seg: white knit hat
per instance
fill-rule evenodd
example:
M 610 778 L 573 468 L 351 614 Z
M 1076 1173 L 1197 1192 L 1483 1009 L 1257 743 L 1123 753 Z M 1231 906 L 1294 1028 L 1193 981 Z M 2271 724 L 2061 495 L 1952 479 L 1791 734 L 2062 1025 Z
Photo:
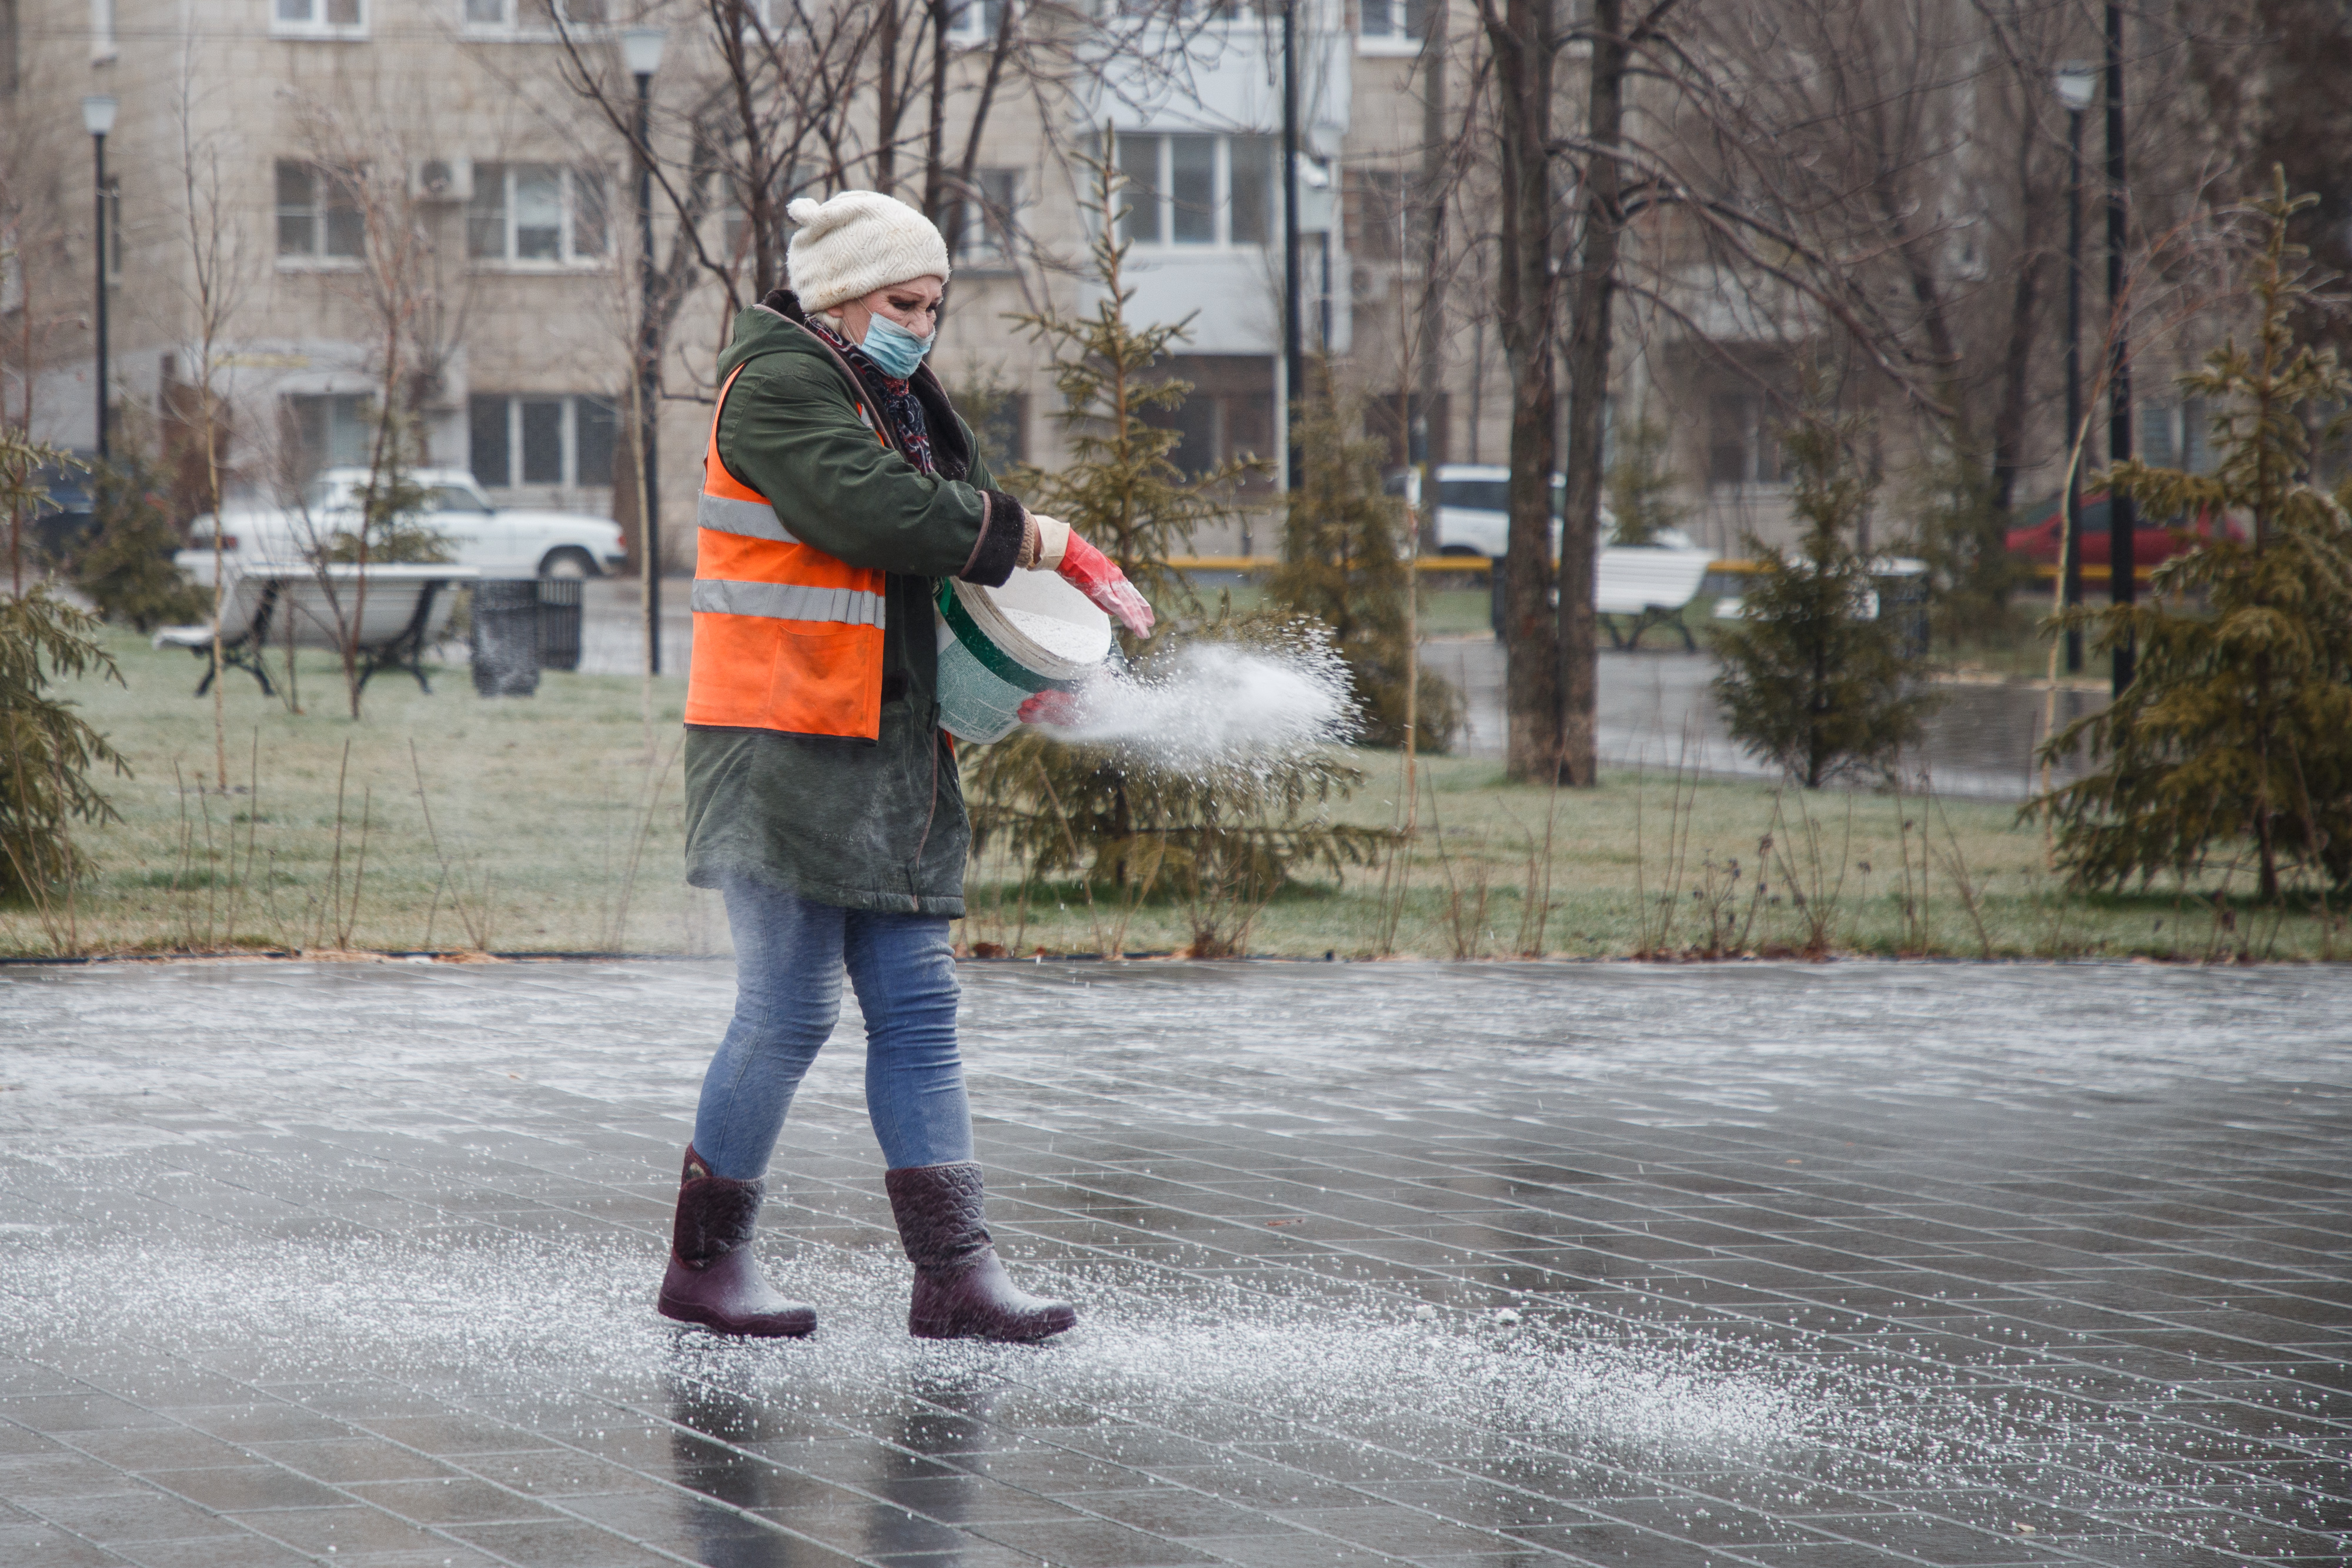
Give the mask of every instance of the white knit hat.
M 881 288 L 928 275 L 946 280 L 950 272 L 946 244 L 939 229 L 917 209 L 894 197 L 872 191 L 852 190 L 837 193 L 821 204 L 805 196 L 789 203 L 786 214 L 798 226 L 788 243 L 787 267 L 790 284 L 805 311 L 824 311 Z

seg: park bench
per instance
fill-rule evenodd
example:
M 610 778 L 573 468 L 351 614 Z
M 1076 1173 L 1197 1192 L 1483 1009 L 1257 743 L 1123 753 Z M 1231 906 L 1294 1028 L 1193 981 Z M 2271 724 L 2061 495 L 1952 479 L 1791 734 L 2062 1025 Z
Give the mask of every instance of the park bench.
M 1701 587 L 1712 559 L 1710 551 L 1656 546 L 1606 546 L 1598 552 L 1595 578 L 1594 609 L 1615 648 L 1636 647 L 1643 632 L 1654 626 L 1669 625 L 1681 634 L 1687 649 L 1695 650 L 1695 640 L 1681 616 Z M 1621 635 L 1614 618 L 1632 617 L 1631 630 Z
M 364 602 L 360 592 L 362 569 L 355 565 L 326 566 L 264 561 L 253 563 L 230 578 L 220 617 L 223 666 L 247 670 L 268 695 L 275 694 L 262 658 L 272 646 L 341 650 L 352 615 L 358 615 L 356 644 L 362 687 L 377 672 L 394 668 L 411 674 L 427 694 L 432 691 L 422 663 L 423 654 L 446 629 L 454 611 L 457 587 L 478 578 L 478 569 L 442 564 L 373 565 L 366 568 Z M 159 629 L 153 645 L 184 647 L 209 664 L 195 694 L 205 695 L 218 671 L 209 667 L 215 628 L 207 623 Z

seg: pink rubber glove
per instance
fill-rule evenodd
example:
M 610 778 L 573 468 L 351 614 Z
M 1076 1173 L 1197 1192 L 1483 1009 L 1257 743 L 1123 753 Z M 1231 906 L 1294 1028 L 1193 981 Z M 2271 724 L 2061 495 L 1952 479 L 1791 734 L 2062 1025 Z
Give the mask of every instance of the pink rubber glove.
M 1079 705 L 1075 692 L 1058 689 L 1048 689 L 1032 695 L 1018 707 L 1017 716 L 1021 723 L 1034 725 L 1040 724 L 1060 727 L 1074 727 L 1078 716 Z
M 1056 570 L 1059 576 L 1087 596 L 1097 607 L 1115 618 L 1136 638 L 1149 637 L 1155 620 L 1149 603 L 1110 559 L 1075 533 L 1068 538 L 1066 550 Z

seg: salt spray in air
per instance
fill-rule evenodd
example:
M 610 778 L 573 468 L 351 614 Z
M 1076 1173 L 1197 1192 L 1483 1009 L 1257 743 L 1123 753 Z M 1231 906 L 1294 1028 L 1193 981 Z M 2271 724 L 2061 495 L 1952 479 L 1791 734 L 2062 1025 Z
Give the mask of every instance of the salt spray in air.
M 1304 762 L 1324 747 L 1347 741 L 1360 724 L 1346 665 L 1323 628 L 1301 622 L 1285 627 L 1265 643 L 1194 642 L 1169 651 L 1136 669 L 1110 668 L 1078 689 L 1068 718 L 1047 727 L 1061 739 L 1112 749 L 1142 766 L 1191 775 L 1234 768 L 1254 773 Z

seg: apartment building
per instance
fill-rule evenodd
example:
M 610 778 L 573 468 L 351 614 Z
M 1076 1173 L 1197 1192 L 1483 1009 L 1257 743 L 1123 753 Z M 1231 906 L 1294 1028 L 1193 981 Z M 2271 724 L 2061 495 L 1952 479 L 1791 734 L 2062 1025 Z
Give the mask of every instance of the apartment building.
M 390 382 L 415 456 L 473 471 L 500 499 L 629 513 L 630 346 L 637 292 L 630 142 L 566 78 L 574 59 L 612 54 L 618 13 L 604 0 L 12 0 L 0 6 L 0 137 L 13 250 L 0 299 L 8 410 L 29 407 L 39 435 L 87 450 L 96 438 L 94 152 L 81 100 L 102 94 L 117 105 L 104 146 L 110 427 L 122 442 L 152 444 L 210 362 L 239 485 L 268 491 L 324 464 L 364 461 Z M 1060 16 L 1064 55 L 1087 67 L 1060 84 L 1008 94 L 986 128 L 939 368 L 951 384 L 991 391 L 990 436 L 1002 454 L 1049 462 L 1061 446 L 1050 375 L 1007 311 L 1089 303 L 1081 265 L 1091 221 L 1083 158 L 1108 152 L 1129 183 L 1121 208 L 1137 319 L 1192 322 L 1169 369 L 1195 388 L 1176 419 L 1188 465 L 1276 453 L 1281 368 L 1280 32 L 1273 16 L 1226 5 L 1130 28 L 1099 58 Z M 1421 0 L 1305 0 L 1298 9 L 1308 342 L 1345 359 L 1400 259 L 1374 225 L 1369 268 L 1352 256 L 1350 201 L 1393 185 L 1420 129 L 1402 99 L 1426 14 Z M 674 517 L 691 502 L 710 373 L 727 329 L 723 291 L 705 283 L 680 309 L 663 369 L 664 505 Z M 681 4 L 627 19 L 667 24 L 672 40 L 653 90 L 666 107 L 709 88 L 708 10 Z M 956 42 L 983 51 L 1006 0 L 973 0 L 956 8 Z M 726 205 L 712 218 L 713 250 L 740 249 L 740 210 Z M 656 254 L 669 247 L 676 214 L 657 206 Z
M 227 423 L 234 482 L 252 493 L 281 492 L 320 465 L 365 461 L 389 390 L 415 457 L 472 471 L 498 499 L 635 517 L 631 356 L 639 293 L 633 151 L 625 127 L 578 89 L 584 68 L 627 93 L 615 41 L 622 22 L 665 26 L 669 44 L 651 83 L 664 160 L 683 162 L 677 130 L 717 81 L 709 9 L 673 0 L 631 15 L 606 0 L 0 0 L 0 188 L 15 253 L 0 280 L 0 398 L 45 438 L 88 449 L 96 439 L 94 162 L 81 100 L 104 94 L 118 106 L 105 145 L 109 397 L 119 438 L 152 446 L 187 411 L 205 361 Z M 1107 153 L 1129 183 L 1119 209 L 1137 320 L 1190 322 L 1165 371 L 1189 382 L 1178 460 L 1202 469 L 1247 453 L 1278 463 L 1283 382 L 1280 12 L 1227 0 L 1171 8 L 1108 0 L 1099 11 L 1025 16 L 1058 68 L 1003 89 L 979 138 L 938 371 L 974 404 L 996 455 L 1051 464 L 1064 448 L 1050 368 L 1010 312 L 1089 306 L 1090 158 Z M 1367 404 L 1366 424 L 1402 461 L 1407 418 L 1419 419 L 1437 460 L 1502 462 L 1509 417 L 1507 382 L 1474 266 L 1452 287 L 1431 406 L 1405 352 L 1419 297 L 1417 243 L 1406 231 L 1406 197 L 1422 165 L 1429 0 L 1300 0 L 1294 14 L 1300 88 L 1306 337 Z M 1626 387 L 1663 401 L 1695 492 L 1778 504 L 1767 418 L 1744 382 L 1708 402 L 1709 357 L 1675 382 L 1672 352 L 1626 368 Z M 729 327 L 726 290 L 700 273 L 667 338 L 660 404 L 663 515 L 689 517 L 715 364 Z M 968 113 L 1007 0 L 959 0 L 951 29 L 954 115 Z M 1271 476 L 1248 495 L 1258 514 L 1202 550 L 1271 549 Z M 700 234 L 710 256 L 745 254 L 741 206 L 716 201 Z M 656 197 L 655 255 L 671 254 L 677 209 Z M 793 193 L 825 193 L 821 162 L 794 167 Z M 1475 13 L 1457 0 L 1445 24 L 1457 41 L 1475 29 Z M 667 555 L 683 565 L 691 530 L 672 526 Z

